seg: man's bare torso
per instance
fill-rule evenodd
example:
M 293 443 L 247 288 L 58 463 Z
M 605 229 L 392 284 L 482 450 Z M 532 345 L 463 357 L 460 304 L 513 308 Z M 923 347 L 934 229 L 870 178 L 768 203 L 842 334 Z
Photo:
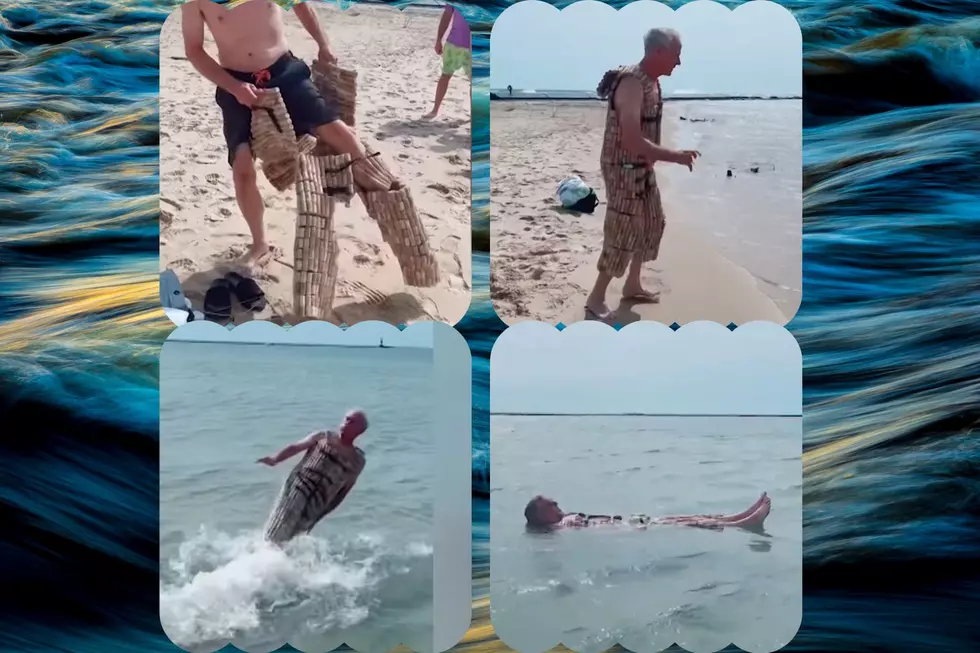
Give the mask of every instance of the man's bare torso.
M 243 72 L 255 72 L 268 68 L 288 51 L 285 33 L 283 10 L 272 0 L 251 0 L 231 10 L 210 0 L 195 0 L 213 37 L 218 50 L 218 61 L 225 68 Z

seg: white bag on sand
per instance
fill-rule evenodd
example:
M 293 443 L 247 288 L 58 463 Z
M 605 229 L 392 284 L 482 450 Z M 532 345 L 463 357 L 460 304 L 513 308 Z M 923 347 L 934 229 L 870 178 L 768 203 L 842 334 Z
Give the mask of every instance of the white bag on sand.
M 591 194 L 592 189 L 587 185 L 577 176 L 568 176 L 559 184 L 557 196 L 563 207 L 570 208 Z

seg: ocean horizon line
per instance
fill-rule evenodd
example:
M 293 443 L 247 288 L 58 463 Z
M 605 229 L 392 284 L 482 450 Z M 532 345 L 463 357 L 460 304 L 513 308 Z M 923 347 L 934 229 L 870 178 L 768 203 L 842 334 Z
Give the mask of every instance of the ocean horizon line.
M 490 415 L 519 416 L 548 416 L 577 417 L 700 417 L 777 417 L 781 418 L 794 417 L 802 417 L 802 414 L 772 414 L 750 413 L 707 413 L 703 414 L 685 413 L 647 413 L 639 412 L 617 413 L 539 413 L 517 412 L 500 412 L 491 410 Z
M 530 91 L 514 89 L 512 93 L 504 89 L 490 89 L 490 101 L 603 101 L 598 98 L 594 91 L 576 90 L 564 90 L 552 89 L 541 91 L 534 90 Z M 699 93 L 697 94 L 677 94 L 663 97 L 665 102 L 674 101 L 773 101 L 802 100 L 802 95 L 769 95 L 747 94 L 721 94 Z

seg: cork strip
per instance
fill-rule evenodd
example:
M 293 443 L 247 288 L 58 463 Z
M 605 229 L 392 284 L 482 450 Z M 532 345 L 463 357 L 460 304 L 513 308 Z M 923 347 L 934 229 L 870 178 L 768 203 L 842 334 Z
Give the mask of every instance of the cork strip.
M 335 64 L 324 64 L 317 61 L 311 66 L 313 82 L 324 98 L 336 101 L 339 106 L 341 120 L 351 127 L 355 127 L 356 117 L 357 71 L 342 68 Z
M 298 161 L 298 173 L 296 182 L 297 214 L 294 248 L 293 311 L 299 318 L 328 320 L 332 313 L 338 270 L 338 257 L 339 251 L 333 224 L 335 199 L 323 191 L 326 181 L 323 167 L 315 156 L 301 155 Z
M 411 196 L 410 190 L 406 187 L 397 190 L 365 192 L 365 200 L 368 213 L 378 224 L 384 239 L 390 246 L 400 265 L 405 283 L 409 286 L 418 287 L 431 287 L 437 284 L 440 278 L 438 263 L 430 249 L 428 239 Z

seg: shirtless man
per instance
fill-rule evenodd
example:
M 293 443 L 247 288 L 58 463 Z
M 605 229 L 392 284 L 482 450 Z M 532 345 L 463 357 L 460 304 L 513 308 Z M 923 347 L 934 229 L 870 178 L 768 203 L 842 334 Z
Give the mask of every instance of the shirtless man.
M 625 523 L 637 527 L 644 527 L 652 525 L 681 525 L 719 530 L 725 527 L 737 527 L 751 529 L 761 529 L 771 509 L 771 500 L 764 492 L 757 501 L 745 511 L 734 515 L 702 515 L 650 518 L 643 515 L 634 515 L 627 519 Z M 533 498 L 524 509 L 528 528 L 534 530 L 555 530 L 565 528 L 577 528 L 607 525 L 620 525 L 624 523 L 622 516 L 588 515 L 581 513 L 564 513 L 554 500 L 539 495 Z
M 607 71 L 597 89 L 598 96 L 608 101 L 604 140 L 600 160 L 607 196 L 602 250 L 597 263 L 598 274 L 585 306 L 586 317 L 610 322 L 614 315 L 605 302 L 610 280 L 626 275 L 623 287 L 623 299 L 643 303 L 658 302 L 658 295 L 643 288 L 641 281 L 642 264 L 657 259 L 665 223 L 663 209 L 654 171 L 654 163 L 665 162 L 682 165 L 692 171 L 699 152 L 689 150 L 677 151 L 661 146 L 662 101 L 659 78 L 670 75 L 680 63 L 681 41 L 678 33 L 670 29 L 651 29 L 644 37 L 644 58 L 637 64 Z
M 309 67 L 291 53 L 286 39 L 283 9 L 272 0 L 250 0 L 230 10 L 210 0 L 191 0 L 182 6 L 182 31 L 186 57 L 198 72 L 217 86 L 215 99 L 222 113 L 229 163 L 232 168 L 236 199 L 251 233 L 252 245 L 243 263 L 249 267 L 267 262 L 271 254 L 264 230 L 264 204 L 258 188 L 253 154 L 251 150 L 251 110 L 266 88 L 279 87 L 297 134 L 313 134 L 336 151 L 349 154 L 355 160 L 364 157 L 365 152 L 354 131 L 340 120 L 339 109 L 333 99 L 321 96 L 312 81 Z M 292 10 L 318 47 L 318 60 L 325 63 L 337 61 L 310 2 L 294 5 Z M 204 48 L 205 24 L 213 36 L 218 52 L 217 62 Z
M 365 465 L 364 452 L 354 444 L 355 439 L 367 430 L 368 422 L 363 410 L 351 410 L 345 416 L 336 433 L 327 431 L 315 432 L 296 442 L 285 447 L 275 455 L 261 458 L 256 462 L 270 466 L 274 466 L 300 453 L 306 453 L 286 479 L 265 529 L 265 538 L 272 543 L 283 543 L 301 534 L 308 533 L 317 523 L 341 504 L 355 484 Z

